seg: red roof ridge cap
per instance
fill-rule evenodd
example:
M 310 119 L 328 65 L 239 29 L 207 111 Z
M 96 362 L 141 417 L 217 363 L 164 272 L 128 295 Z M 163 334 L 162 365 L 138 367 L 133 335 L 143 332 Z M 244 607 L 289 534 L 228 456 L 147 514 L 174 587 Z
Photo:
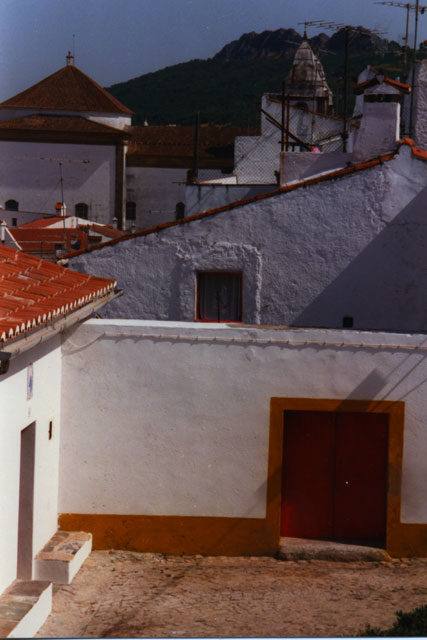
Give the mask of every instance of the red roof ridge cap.
M 397 155 L 395 151 L 355 164 L 297 182 L 277 188 L 273 190 L 243 199 L 231 202 L 216 208 L 204 211 L 181 219 L 159 224 L 148 228 L 124 235 L 109 241 L 70 252 L 63 256 L 65 258 L 72 258 L 87 253 L 105 248 L 127 240 L 145 236 L 173 227 L 192 222 L 243 206 L 284 193 L 325 181 L 354 173 L 358 171 L 376 166 L 393 159 Z

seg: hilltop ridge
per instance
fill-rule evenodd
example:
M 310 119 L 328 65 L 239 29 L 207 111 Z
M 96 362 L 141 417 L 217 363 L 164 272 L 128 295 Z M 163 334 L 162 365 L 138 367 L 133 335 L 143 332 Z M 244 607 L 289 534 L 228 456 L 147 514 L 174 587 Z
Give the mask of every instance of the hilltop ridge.
M 282 81 L 289 72 L 296 49 L 304 37 L 293 29 L 280 28 L 274 31 L 250 32 L 229 43 L 210 59 L 204 60 L 196 59 L 137 77 L 108 87 L 109 92 L 135 112 L 134 124 L 143 124 L 146 118 L 151 125 L 163 125 L 170 124 L 186 125 L 194 123 L 195 112 L 200 111 L 202 122 L 254 127 L 259 123 L 259 104 L 263 93 L 280 93 Z M 403 70 L 402 47 L 397 43 L 380 37 L 359 25 L 352 34 L 350 48 L 350 75 L 353 82 L 361 70 L 369 64 L 382 68 L 393 77 L 402 76 Z M 323 64 L 329 85 L 335 96 L 335 109 L 338 114 L 342 109 L 342 83 L 345 40 L 345 31 L 344 27 L 330 36 L 321 33 L 307 40 Z

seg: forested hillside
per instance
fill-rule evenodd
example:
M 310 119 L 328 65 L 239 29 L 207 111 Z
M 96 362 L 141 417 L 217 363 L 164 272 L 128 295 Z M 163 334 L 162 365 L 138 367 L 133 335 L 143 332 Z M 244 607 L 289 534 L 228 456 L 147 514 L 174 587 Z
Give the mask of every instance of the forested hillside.
M 292 29 L 281 29 L 258 34 L 252 32 L 227 45 L 210 60 L 194 60 L 173 66 L 108 87 L 111 93 L 135 112 L 134 124 L 143 124 L 145 118 L 151 125 L 168 124 L 188 125 L 193 123 L 197 111 L 201 112 L 201 121 L 214 124 L 230 124 L 253 127 L 258 124 L 260 99 L 263 93 L 280 93 L 282 81 L 289 72 L 297 46 L 302 40 L 302 36 Z M 403 49 L 395 42 L 382 39 L 360 26 L 351 34 L 349 68 L 350 84 L 355 81 L 359 72 L 369 64 L 384 71 L 392 77 L 405 77 Z M 308 40 L 322 62 L 330 86 L 335 96 L 335 110 L 338 115 L 342 113 L 345 34 L 343 28 L 330 37 L 325 34 L 320 34 Z M 349 102 L 352 106 L 352 93 L 350 88 Z M 421 50 L 418 57 L 425 57 L 425 53 Z

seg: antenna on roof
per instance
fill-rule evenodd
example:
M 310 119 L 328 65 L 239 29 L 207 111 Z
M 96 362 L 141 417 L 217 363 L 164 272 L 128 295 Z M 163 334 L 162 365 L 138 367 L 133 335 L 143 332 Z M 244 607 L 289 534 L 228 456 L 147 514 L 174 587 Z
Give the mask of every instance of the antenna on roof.
M 373 4 L 378 4 L 400 8 L 405 8 L 407 13 L 406 18 L 406 30 L 404 40 L 405 43 L 404 48 L 404 62 L 405 72 L 407 72 L 407 58 L 409 47 L 409 22 L 410 10 L 417 12 L 416 20 L 418 16 L 418 10 L 422 15 L 427 8 L 427 6 L 422 6 L 417 3 L 416 5 L 408 3 L 389 1 L 377 1 Z
M 72 37 L 73 39 L 73 57 L 75 60 L 75 35 L 74 33 Z

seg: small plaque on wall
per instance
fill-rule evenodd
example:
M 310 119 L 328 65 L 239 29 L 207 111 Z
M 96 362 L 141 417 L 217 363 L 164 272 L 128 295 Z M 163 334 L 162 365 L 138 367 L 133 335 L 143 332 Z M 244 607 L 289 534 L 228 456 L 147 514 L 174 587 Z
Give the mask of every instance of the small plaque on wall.
M 28 365 L 27 370 L 27 400 L 30 400 L 33 396 L 33 388 L 34 382 L 33 375 L 33 365 L 32 363 Z

